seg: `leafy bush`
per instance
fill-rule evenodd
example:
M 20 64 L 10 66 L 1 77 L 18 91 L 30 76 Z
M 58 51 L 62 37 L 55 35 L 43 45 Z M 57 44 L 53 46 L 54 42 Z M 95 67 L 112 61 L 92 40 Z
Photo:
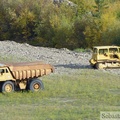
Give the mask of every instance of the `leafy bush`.
M 83 0 L 70 0 L 75 3 L 73 4 L 68 4 L 65 2 L 63 2 L 59 4 L 55 4 L 54 5 L 52 1 L 38 0 L 34 0 L 34 3 L 30 0 L 21 0 L 17 1 L 11 0 L 1 0 L 0 3 L 0 39 L 3 40 L 9 39 L 10 40 L 15 40 L 21 42 L 27 42 L 31 44 L 36 45 L 54 47 L 60 48 L 65 47 L 70 49 L 81 48 L 90 48 L 95 45 L 108 45 L 113 44 L 120 45 L 120 35 L 118 34 L 120 30 L 119 28 L 120 24 L 119 10 L 120 6 L 120 1 L 105 0 L 99 1 L 101 0 L 93 0 L 89 1 Z

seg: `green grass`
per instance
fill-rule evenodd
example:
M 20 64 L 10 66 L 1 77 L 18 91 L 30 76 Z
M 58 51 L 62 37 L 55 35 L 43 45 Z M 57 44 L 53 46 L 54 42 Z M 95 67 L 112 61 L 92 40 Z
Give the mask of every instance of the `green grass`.
M 82 70 L 78 70 L 78 72 L 77 73 L 73 73 L 69 75 L 64 75 L 50 74 L 52 75 L 42 77 L 45 89 L 42 91 L 33 93 L 24 91 L 25 92 L 16 92 L 8 94 L 4 94 L 0 93 L 0 119 L 3 120 L 57 120 L 99 120 L 100 118 L 100 111 L 120 111 L 120 76 L 109 74 L 106 72 L 96 70 L 84 69 Z

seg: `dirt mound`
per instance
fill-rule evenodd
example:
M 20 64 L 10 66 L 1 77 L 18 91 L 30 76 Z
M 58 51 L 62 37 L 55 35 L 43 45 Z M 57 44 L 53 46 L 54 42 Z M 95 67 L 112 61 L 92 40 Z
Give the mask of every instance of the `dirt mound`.
M 91 57 L 91 52 L 83 52 L 79 53 L 74 51 L 69 50 L 65 48 L 59 49 L 43 47 L 37 47 L 26 44 L 27 43 L 23 44 L 17 43 L 13 41 L 0 41 L 0 55 L 4 57 L 4 58 L 11 57 L 12 61 L 18 62 L 33 61 L 43 61 L 47 63 L 49 63 L 55 66 L 55 70 L 57 74 L 68 73 L 68 74 L 75 71 L 79 69 L 92 69 L 89 64 L 89 60 Z M 118 70 L 106 70 L 110 72 L 116 72 L 114 73 L 120 74 L 120 69 L 116 69 Z

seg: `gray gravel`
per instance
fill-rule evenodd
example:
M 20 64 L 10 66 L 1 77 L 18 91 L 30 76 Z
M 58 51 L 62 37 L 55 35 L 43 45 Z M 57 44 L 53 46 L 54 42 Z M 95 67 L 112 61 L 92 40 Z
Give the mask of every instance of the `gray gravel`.
M 71 72 L 75 72 L 80 69 L 92 69 L 89 64 L 89 60 L 91 57 L 91 52 L 82 52 L 80 53 L 66 49 L 67 48 L 57 49 L 53 48 L 39 47 L 32 46 L 25 43 L 26 44 L 15 43 L 17 42 L 11 41 L 0 41 L 0 56 L 4 56 L 4 58 L 8 58 L 6 57 L 10 56 L 13 62 L 17 62 L 34 61 L 44 61 L 46 63 L 52 64 L 55 68 L 55 74 L 63 74 L 61 73 L 70 74 Z M 107 70 L 103 70 L 114 74 L 120 75 L 120 69 L 108 69 Z

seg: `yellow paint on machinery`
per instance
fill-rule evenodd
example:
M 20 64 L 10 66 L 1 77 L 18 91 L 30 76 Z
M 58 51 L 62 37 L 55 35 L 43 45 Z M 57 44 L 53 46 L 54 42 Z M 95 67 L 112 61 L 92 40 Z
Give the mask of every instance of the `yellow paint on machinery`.
M 97 68 L 97 69 L 110 68 L 116 68 L 120 67 L 120 47 L 118 46 L 94 46 L 93 48 L 93 52 L 92 57 L 89 62 L 90 62 L 91 66 Z
M 42 76 L 47 75 L 53 72 L 54 70 L 53 66 L 49 64 L 46 64 L 42 62 L 29 62 L 27 63 L 12 63 L 0 64 L 0 83 L 1 89 L 5 89 L 4 88 L 3 86 L 6 81 L 10 81 L 11 82 L 12 80 L 12 84 L 13 82 L 15 86 L 19 86 L 21 90 L 22 89 L 26 89 L 26 87 L 30 81 L 32 81 L 37 78 Z M 39 84 L 38 78 L 36 81 L 38 81 Z M 36 84 L 37 86 L 37 83 Z

